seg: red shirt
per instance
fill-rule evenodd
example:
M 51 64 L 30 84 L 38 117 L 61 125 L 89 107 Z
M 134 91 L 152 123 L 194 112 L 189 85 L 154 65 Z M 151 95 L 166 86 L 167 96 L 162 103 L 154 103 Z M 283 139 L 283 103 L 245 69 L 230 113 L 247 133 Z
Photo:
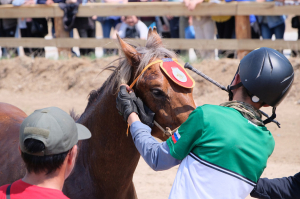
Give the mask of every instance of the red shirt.
M 62 191 L 55 189 L 41 187 L 34 185 L 29 184 L 24 182 L 21 179 L 11 184 L 10 195 L 11 199 L 70 199 L 64 195 Z M 6 192 L 8 185 L 5 185 L 0 187 L 0 199 L 6 199 Z

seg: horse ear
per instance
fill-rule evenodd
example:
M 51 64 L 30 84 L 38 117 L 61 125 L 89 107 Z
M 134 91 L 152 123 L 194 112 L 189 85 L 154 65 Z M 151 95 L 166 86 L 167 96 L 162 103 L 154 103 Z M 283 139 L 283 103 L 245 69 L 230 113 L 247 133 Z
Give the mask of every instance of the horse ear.
M 124 54 L 127 59 L 127 60 L 131 66 L 135 66 L 139 65 L 141 56 L 141 54 L 137 52 L 137 50 L 133 47 L 121 39 L 117 33 L 117 37 L 120 44 L 122 50 Z
M 156 48 L 158 46 L 162 46 L 162 41 L 160 36 L 157 32 L 157 29 L 154 25 L 153 30 L 151 29 L 153 28 L 149 28 L 148 32 L 148 36 L 147 40 L 149 40 L 149 38 L 152 38 L 150 37 L 154 38 L 154 42 L 156 45 L 155 44 Z M 146 47 L 149 47 L 148 44 L 147 42 Z M 153 45 L 154 44 L 149 44 L 149 45 Z
M 152 28 L 150 27 L 148 31 L 148 34 L 147 39 L 151 37 L 152 33 Z

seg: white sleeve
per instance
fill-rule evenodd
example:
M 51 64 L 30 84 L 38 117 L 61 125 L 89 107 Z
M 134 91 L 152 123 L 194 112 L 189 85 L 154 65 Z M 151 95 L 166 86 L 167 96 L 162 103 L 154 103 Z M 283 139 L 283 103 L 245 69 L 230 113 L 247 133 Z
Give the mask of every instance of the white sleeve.
M 148 33 L 148 28 L 143 22 L 139 20 L 137 24 L 136 23 L 136 28 L 137 28 L 140 34 L 140 39 L 145 39 L 146 41 Z
M 118 32 L 118 33 L 120 37 L 121 38 L 125 38 L 126 31 L 127 25 L 125 22 L 122 22 L 122 23 Z

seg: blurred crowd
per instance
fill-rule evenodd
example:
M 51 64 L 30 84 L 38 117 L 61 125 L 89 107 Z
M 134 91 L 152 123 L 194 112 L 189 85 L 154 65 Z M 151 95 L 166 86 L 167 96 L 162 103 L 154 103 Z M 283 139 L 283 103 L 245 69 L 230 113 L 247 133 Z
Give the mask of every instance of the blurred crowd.
M 78 10 L 78 4 L 94 3 L 94 0 L 0 0 L 0 5 L 11 4 L 15 6 L 38 4 L 47 4 L 60 3 L 60 7 L 64 12 L 64 29 L 70 32 L 70 37 L 74 37 L 73 30 L 77 29 L 78 33 L 81 38 L 96 38 L 96 21 L 100 22 L 102 27 L 102 32 L 103 38 L 116 38 L 116 32 L 122 38 L 134 38 L 147 39 L 148 28 L 156 26 L 163 38 L 210 39 L 218 38 L 223 39 L 235 38 L 235 16 L 196 16 L 192 17 L 164 16 L 148 17 L 126 16 L 117 16 L 99 17 L 95 16 L 89 17 L 75 17 Z M 23 37 L 21 38 L 32 37 L 43 38 L 49 34 L 48 29 L 48 24 L 52 21 L 52 30 L 51 28 L 52 37 L 55 38 L 55 30 L 54 19 L 38 18 L 22 18 L 17 19 L 0 19 L 0 37 Z M 277 39 L 283 39 L 286 25 L 285 23 L 286 15 L 276 16 L 257 16 L 251 15 L 249 18 L 251 26 L 251 35 L 253 39 L 270 39 L 274 36 Z M 181 2 L 185 4 L 188 10 L 194 10 L 197 4 L 204 2 L 216 2 L 216 0 L 166 0 L 174 2 Z M 45 52 L 44 48 L 24 48 L 25 55 L 33 57 L 40 56 L 45 56 Z M 196 54 L 199 59 L 215 58 L 215 50 L 196 50 Z M 2 57 L 10 57 L 18 55 L 18 48 L 2 48 Z M 72 52 L 74 56 L 88 56 L 95 53 L 95 48 L 80 48 L 79 53 Z M 235 58 L 236 54 L 234 51 L 224 50 L 218 50 L 218 57 Z M 142 2 L 146 0 L 101 0 L 102 3 L 115 3 Z M 295 16 L 292 20 L 292 27 L 298 29 L 298 40 L 300 37 L 300 28 L 299 17 Z M 116 49 L 107 49 L 103 48 L 103 55 L 110 55 L 118 53 Z M 175 49 L 178 54 L 186 54 L 186 51 Z M 272 0 L 257 0 L 258 2 L 267 1 L 274 1 Z M 292 55 L 296 56 L 297 52 L 293 50 Z M 247 0 L 235 0 L 238 1 L 249 1 Z M 158 0 L 147 0 L 151 2 Z M 232 0 L 226 0 L 227 3 Z

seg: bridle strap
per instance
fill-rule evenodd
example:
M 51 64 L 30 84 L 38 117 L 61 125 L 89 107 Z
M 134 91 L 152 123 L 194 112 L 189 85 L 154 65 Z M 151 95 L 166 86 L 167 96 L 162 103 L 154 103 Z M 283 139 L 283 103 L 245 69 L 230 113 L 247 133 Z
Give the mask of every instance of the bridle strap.
M 175 133 L 173 132 L 176 132 L 179 127 L 178 127 L 173 130 L 172 130 L 168 127 L 165 128 L 167 129 L 162 129 L 164 128 L 160 125 L 154 120 L 154 124 L 163 132 L 163 136 L 167 135 L 168 136 L 170 137 L 171 136 Z
M 141 75 L 151 66 L 157 63 L 160 63 L 164 61 L 161 60 L 158 60 L 154 61 L 148 64 L 142 71 L 135 79 L 131 84 L 130 86 L 131 90 L 136 83 Z M 169 127 L 165 127 L 167 128 L 165 129 L 154 120 L 154 124 L 163 132 L 163 136 L 167 135 L 168 136 L 172 136 L 173 134 L 179 127 L 178 127 L 173 130 L 172 131 Z M 128 124 L 127 132 L 126 133 L 128 137 L 128 133 L 130 125 Z
M 132 83 L 130 86 L 131 90 L 133 87 L 136 83 L 141 75 L 151 66 L 157 63 L 164 62 L 161 60 L 157 60 L 155 61 L 154 61 L 148 64 L 136 78 Z

